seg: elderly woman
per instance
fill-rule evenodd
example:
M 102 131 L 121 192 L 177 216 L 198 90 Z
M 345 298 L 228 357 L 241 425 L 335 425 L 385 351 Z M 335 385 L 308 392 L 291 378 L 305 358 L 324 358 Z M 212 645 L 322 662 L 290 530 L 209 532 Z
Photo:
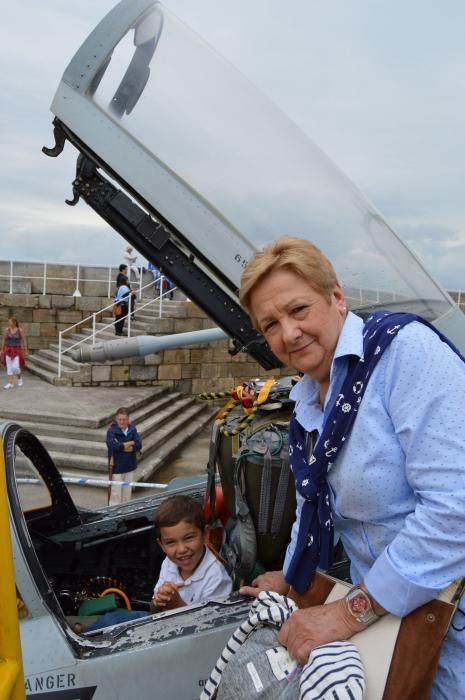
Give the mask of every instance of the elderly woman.
M 351 561 L 352 590 L 344 600 L 297 611 L 281 629 L 280 639 L 302 664 L 313 648 L 327 642 L 351 637 L 389 612 L 402 617 L 437 596 L 440 590 L 465 574 L 465 426 L 463 416 L 465 389 L 465 365 L 455 350 L 427 324 L 413 315 L 377 313 L 365 326 L 361 318 L 347 310 L 344 292 L 328 259 L 310 242 L 296 238 L 282 238 L 255 255 L 242 276 L 240 301 L 281 362 L 304 374 L 291 393 L 296 411 L 290 426 L 290 460 L 297 487 L 297 515 L 282 572 L 265 573 L 242 591 L 252 595 L 262 588 L 287 593 L 290 586 L 301 592 L 307 589 L 316 566 L 325 569 L 331 564 L 333 532 L 340 538 Z M 451 628 L 444 643 L 433 689 L 432 698 L 465 698 L 465 633 Z

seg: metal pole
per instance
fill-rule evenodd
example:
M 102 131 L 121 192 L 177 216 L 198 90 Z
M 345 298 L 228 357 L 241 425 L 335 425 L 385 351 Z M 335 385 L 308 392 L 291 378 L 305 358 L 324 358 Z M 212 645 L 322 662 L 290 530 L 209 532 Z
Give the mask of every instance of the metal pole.
M 127 297 L 127 333 L 128 337 L 130 337 L 131 325 L 131 293 L 129 293 Z
M 47 262 L 44 261 L 43 281 L 43 295 L 46 295 L 47 285 Z
M 163 283 L 164 277 L 162 274 L 159 279 L 160 284 L 159 289 L 159 318 L 163 317 L 162 316 L 162 303 L 163 287 Z
M 59 338 L 58 359 L 58 378 L 61 378 L 61 373 L 62 353 L 62 335 L 63 331 L 59 331 Z
M 98 479 L 79 477 L 73 477 L 61 475 L 63 482 L 76 485 L 97 486 L 105 487 L 116 484 L 115 482 L 107 479 Z M 116 483 L 119 485 L 150 489 L 152 488 L 161 489 L 166 489 L 169 484 L 124 481 Z M 37 478 L 31 477 L 15 477 L 18 484 L 26 484 L 43 485 L 43 481 Z
M 77 264 L 76 269 L 76 287 L 73 296 L 77 297 L 81 297 L 82 296 L 79 288 L 80 274 L 80 266 L 81 265 Z
M 95 344 L 96 340 L 96 313 L 94 313 L 92 317 L 92 343 Z
M 77 264 L 76 273 L 76 289 L 79 290 L 79 284 L 80 270 L 80 266 L 81 265 Z
M 9 293 L 12 294 L 13 294 L 13 262 L 14 261 L 10 260 L 10 289 Z

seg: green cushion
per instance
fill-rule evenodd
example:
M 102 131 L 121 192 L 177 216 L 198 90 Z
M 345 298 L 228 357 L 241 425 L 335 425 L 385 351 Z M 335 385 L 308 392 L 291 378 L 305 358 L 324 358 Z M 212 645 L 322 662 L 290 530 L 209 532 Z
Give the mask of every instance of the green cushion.
M 115 594 L 114 593 L 110 593 L 102 597 L 86 599 L 79 608 L 78 615 L 97 615 L 114 610 L 118 607 Z

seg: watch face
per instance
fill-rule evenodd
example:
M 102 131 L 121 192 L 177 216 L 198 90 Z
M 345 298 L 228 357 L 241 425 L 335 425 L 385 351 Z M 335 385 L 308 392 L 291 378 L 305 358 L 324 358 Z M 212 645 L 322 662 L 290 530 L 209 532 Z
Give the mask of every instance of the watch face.
M 362 593 L 357 593 L 354 597 L 350 599 L 349 603 L 353 614 L 357 616 L 362 615 L 366 612 L 371 609 L 371 607 L 368 598 Z

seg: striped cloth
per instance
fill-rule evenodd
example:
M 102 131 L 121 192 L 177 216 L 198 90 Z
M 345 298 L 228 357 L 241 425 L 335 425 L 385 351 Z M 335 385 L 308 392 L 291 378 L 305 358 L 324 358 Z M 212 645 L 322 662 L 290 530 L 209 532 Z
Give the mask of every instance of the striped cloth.
M 311 652 L 308 663 L 303 668 L 300 679 L 300 700 L 358 700 L 362 698 L 365 691 L 364 669 L 357 648 L 350 641 L 337 641 L 317 647 Z
M 249 616 L 231 636 L 217 661 L 198 700 L 222 700 L 242 698 L 277 698 L 289 700 L 362 700 L 365 688 L 364 671 L 358 650 L 352 643 L 344 641 L 323 645 L 313 650 L 306 665 L 302 669 L 281 644 L 277 643 L 276 635 L 283 623 L 297 610 L 296 604 L 290 599 L 272 592 L 261 592 L 252 604 Z M 245 647 L 242 646 L 254 631 L 256 633 Z M 268 637 L 260 632 L 268 627 Z

